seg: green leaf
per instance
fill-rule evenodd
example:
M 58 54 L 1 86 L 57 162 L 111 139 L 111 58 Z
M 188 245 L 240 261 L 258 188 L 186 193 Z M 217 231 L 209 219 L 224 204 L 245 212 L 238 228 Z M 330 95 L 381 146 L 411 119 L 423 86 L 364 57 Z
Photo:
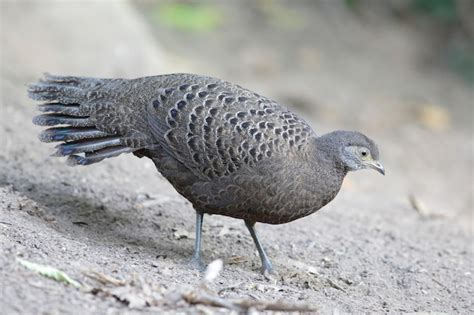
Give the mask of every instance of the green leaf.
M 345 0 L 345 5 L 351 9 L 353 9 L 360 5 L 360 1 L 358 0 Z
M 38 264 L 24 260 L 20 258 L 17 258 L 17 261 L 22 265 L 28 269 L 33 271 L 41 275 L 55 280 L 59 282 L 63 282 L 78 288 L 82 287 L 80 283 L 76 281 L 71 278 L 65 273 L 53 267 L 44 265 Z
M 196 31 L 201 32 L 213 30 L 220 25 L 222 18 L 220 12 L 216 9 L 210 6 L 203 5 L 175 4 L 165 4 L 156 8 L 153 14 L 153 19 L 157 22 L 164 25 L 175 28 L 187 31 Z
M 454 0 L 412 0 L 415 8 L 418 11 L 429 15 L 440 20 L 448 22 L 453 22 L 457 20 L 457 16 L 456 7 Z

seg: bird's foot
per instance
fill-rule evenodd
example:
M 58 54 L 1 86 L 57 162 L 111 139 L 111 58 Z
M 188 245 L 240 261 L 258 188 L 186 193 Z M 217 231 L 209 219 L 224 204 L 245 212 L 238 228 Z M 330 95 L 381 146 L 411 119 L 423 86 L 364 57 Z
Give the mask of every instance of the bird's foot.
M 197 270 L 201 272 L 205 271 L 206 267 L 205 263 L 204 263 L 200 257 L 193 257 L 189 263 L 189 266 L 192 268 Z
M 274 284 L 278 283 L 277 282 L 278 277 L 278 273 L 273 269 L 269 270 L 262 270 L 262 273 L 265 279 L 270 282 Z
M 264 276 L 264 277 L 268 278 L 272 278 L 278 274 L 270 262 L 265 262 L 262 264 L 262 268 L 261 271 Z

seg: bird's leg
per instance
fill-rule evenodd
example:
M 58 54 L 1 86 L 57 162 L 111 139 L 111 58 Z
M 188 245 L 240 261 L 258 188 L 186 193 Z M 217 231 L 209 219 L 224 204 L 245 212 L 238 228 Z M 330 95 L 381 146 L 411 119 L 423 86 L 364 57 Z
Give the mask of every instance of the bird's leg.
M 201 244 L 202 228 L 203 218 L 204 214 L 200 212 L 196 211 L 196 229 L 194 253 L 191 262 L 197 269 L 201 271 L 205 269 L 205 266 L 201 258 Z
M 245 223 L 248 229 L 257 248 L 262 264 L 262 270 L 264 274 L 267 273 L 273 273 L 273 268 L 271 263 L 269 259 L 260 242 L 255 230 L 255 222 L 253 222 L 245 220 Z

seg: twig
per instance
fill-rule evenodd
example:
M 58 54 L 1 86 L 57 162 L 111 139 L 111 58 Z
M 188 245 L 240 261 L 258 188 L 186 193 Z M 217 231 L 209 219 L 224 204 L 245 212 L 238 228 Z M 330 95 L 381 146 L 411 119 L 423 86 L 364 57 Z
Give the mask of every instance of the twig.
M 123 280 L 118 279 L 95 271 L 90 270 L 92 271 L 85 272 L 83 273 L 87 276 L 103 284 L 111 284 L 115 286 L 122 286 L 126 284 L 127 283 Z
M 261 311 L 266 310 L 270 311 L 289 312 L 314 312 L 318 309 L 305 305 L 301 305 L 287 304 L 279 301 L 275 302 L 256 301 L 248 300 L 241 300 L 239 301 L 235 301 L 234 303 L 246 308 L 247 309 L 254 308 Z
M 191 291 L 182 294 L 182 298 L 189 304 L 199 304 L 218 307 L 222 307 L 233 310 L 240 311 L 238 312 L 244 311 L 244 309 L 230 301 L 228 301 L 217 296 L 210 295 L 206 293 L 197 294 L 196 292 Z
M 88 225 L 88 223 L 83 221 L 76 221 L 72 222 L 73 224 L 82 226 L 83 225 Z
M 271 311 L 294 312 L 313 312 L 317 309 L 304 305 L 294 305 L 281 302 L 271 302 L 259 300 L 254 301 L 249 299 L 239 300 L 226 300 L 216 296 L 205 293 L 198 293 L 193 291 L 182 294 L 183 299 L 190 304 L 199 304 L 217 307 L 221 307 L 240 312 L 247 311 L 252 308 L 262 311 L 265 310 Z
M 341 291 L 346 292 L 343 288 L 338 285 L 333 281 L 330 279 L 328 278 L 326 279 L 329 285 L 334 288 Z
M 451 292 L 450 288 L 445 285 L 445 284 L 438 280 L 434 278 L 432 278 L 432 281 L 436 283 L 443 288 L 449 293 Z

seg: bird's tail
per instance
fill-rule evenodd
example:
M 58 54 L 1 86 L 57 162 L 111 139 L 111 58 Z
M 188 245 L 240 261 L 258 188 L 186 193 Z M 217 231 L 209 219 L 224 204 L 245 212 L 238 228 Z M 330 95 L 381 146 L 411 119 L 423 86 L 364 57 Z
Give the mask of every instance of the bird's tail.
M 46 74 L 44 78 L 37 83 L 29 85 L 28 96 L 35 100 L 45 102 L 38 107 L 43 114 L 34 117 L 33 124 L 51 127 L 40 132 L 39 139 L 43 142 L 63 142 L 56 146 L 55 156 L 68 156 L 68 165 L 87 165 L 95 163 L 107 158 L 137 150 L 126 145 L 123 137 L 119 134 L 99 129 L 93 117 L 91 117 L 92 107 L 87 103 L 94 98 L 94 93 L 99 93 L 101 87 L 108 79 L 101 79 L 67 76 L 55 76 Z

